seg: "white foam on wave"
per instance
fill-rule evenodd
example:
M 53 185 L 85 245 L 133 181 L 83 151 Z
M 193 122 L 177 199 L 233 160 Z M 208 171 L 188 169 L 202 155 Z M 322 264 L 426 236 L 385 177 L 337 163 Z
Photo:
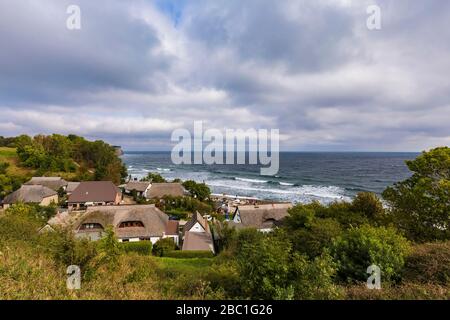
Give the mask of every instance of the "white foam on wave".
M 306 203 L 315 200 L 325 203 L 328 203 L 337 200 L 351 200 L 345 193 L 345 189 L 336 186 L 308 185 L 297 185 L 289 182 L 273 181 L 251 178 L 238 177 L 232 178 L 220 178 L 215 174 L 205 171 L 199 171 L 199 172 L 183 170 L 177 170 L 161 167 L 156 168 L 166 179 L 171 180 L 179 177 L 182 181 L 191 180 L 199 182 L 204 182 L 211 187 L 213 192 L 247 196 L 263 199 L 268 199 Z M 148 172 L 154 171 L 141 166 L 130 167 L 129 172 L 133 177 L 140 178 L 146 176 Z
M 234 180 L 246 182 L 255 183 L 267 183 L 268 181 L 266 180 L 262 180 L 246 178 L 235 177 Z
M 344 195 L 344 191 L 342 188 L 335 186 L 321 186 L 313 185 L 291 186 L 288 188 L 283 189 L 275 188 L 263 188 L 254 186 L 249 183 L 242 183 L 246 181 L 241 181 L 241 183 L 231 183 L 225 180 L 211 180 L 206 182 L 209 186 L 237 190 L 233 193 L 238 193 L 238 190 L 249 191 L 263 199 L 265 194 L 272 194 L 279 195 L 286 199 L 290 199 L 294 201 L 296 199 L 303 199 L 307 198 L 311 199 L 340 200 L 346 200 L 349 198 Z
M 294 184 L 290 183 L 283 182 L 279 182 L 280 185 L 285 186 L 294 186 Z

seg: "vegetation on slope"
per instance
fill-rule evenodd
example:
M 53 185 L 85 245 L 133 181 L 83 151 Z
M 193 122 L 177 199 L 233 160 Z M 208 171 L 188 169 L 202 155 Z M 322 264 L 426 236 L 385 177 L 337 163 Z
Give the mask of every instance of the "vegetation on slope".
M 34 206 L 14 205 L 0 217 L 0 299 L 242 299 L 450 299 L 449 239 L 447 230 L 450 206 L 442 206 L 441 200 L 446 201 L 450 152 L 445 147 L 424 154 L 411 164 L 416 176 L 392 187 L 388 193 L 389 208 L 384 208 L 379 198 L 372 194 L 362 193 L 349 203 L 342 202 L 325 205 L 318 203 L 300 204 L 293 207 L 283 225 L 273 232 L 265 234 L 252 229 L 236 230 L 223 225 L 214 227 L 221 237 L 218 255 L 213 258 L 171 258 L 148 255 L 149 249 L 137 253 L 120 246 L 110 228 L 107 232 L 107 236 L 99 242 L 75 239 L 72 233 L 62 229 L 47 233 L 38 233 L 39 229 L 51 214 L 51 210 Z M 66 267 L 71 264 L 79 265 L 82 271 L 82 290 L 67 290 L 66 285 Z M 381 268 L 381 290 L 370 290 L 366 287 L 367 267 L 374 263 Z M 154 254 L 159 255 L 163 251 L 174 252 L 163 241 L 156 246 Z M 430 219 L 427 215 L 432 209 L 438 211 Z M 420 202 L 411 207 L 408 200 Z
M 96 141 L 92 142 L 80 137 L 73 135 L 66 136 L 54 134 L 49 136 L 39 135 L 32 138 L 25 135 L 12 138 L 6 138 L 0 137 L 0 198 L 20 187 L 20 185 L 32 176 L 60 176 L 68 180 L 82 181 L 87 180 L 109 180 L 119 184 L 127 175 L 126 169 L 117 155 L 114 148 L 102 141 Z

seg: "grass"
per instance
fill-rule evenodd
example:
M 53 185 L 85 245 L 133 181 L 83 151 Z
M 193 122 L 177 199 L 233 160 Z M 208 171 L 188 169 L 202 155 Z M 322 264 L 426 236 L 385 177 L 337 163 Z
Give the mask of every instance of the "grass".
M 11 176 L 32 176 L 34 170 L 28 168 L 24 168 L 19 166 L 19 160 L 17 156 L 16 149 L 14 148 L 4 147 L 0 147 L 0 162 L 4 162 L 9 163 L 10 166 L 9 166 L 7 170 L 7 174 Z
M 0 147 L 0 159 L 3 158 L 8 158 L 15 157 L 17 156 L 15 148 L 4 147 Z
M 163 257 L 155 258 L 159 267 L 164 270 L 168 270 L 178 272 L 194 272 L 211 266 L 214 262 L 214 258 L 196 258 L 184 259 Z

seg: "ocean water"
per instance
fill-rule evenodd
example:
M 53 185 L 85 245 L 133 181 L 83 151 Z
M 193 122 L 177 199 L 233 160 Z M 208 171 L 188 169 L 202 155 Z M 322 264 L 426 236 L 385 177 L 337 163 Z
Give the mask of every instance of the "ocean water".
M 306 203 L 317 200 L 323 203 L 327 203 L 337 200 L 349 200 L 361 191 L 370 191 L 379 194 L 387 187 L 410 176 L 410 172 L 405 164 L 405 160 L 413 159 L 419 154 L 415 153 L 370 153 L 348 152 L 343 153 L 327 152 L 286 152 L 280 153 L 280 168 L 277 176 L 260 176 L 260 165 L 176 165 L 171 162 L 170 152 L 125 152 L 122 158 L 128 169 L 128 173 L 133 177 L 140 178 L 151 172 L 157 172 L 168 179 L 194 180 L 198 182 L 204 182 L 211 188 L 213 193 L 254 197 L 265 199 Z

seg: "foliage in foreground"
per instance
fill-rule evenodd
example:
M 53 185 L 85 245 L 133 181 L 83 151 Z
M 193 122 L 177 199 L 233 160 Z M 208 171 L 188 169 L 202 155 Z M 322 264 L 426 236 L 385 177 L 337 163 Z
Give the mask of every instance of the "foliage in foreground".
M 422 242 L 438 240 L 450 240 L 450 147 L 442 147 L 423 153 L 414 160 L 406 162 L 408 167 L 413 173 L 411 177 L 388 188 L 383 192 L 383 196 L 389 203 L 396 227 L 405 233 L 409 239 Z

